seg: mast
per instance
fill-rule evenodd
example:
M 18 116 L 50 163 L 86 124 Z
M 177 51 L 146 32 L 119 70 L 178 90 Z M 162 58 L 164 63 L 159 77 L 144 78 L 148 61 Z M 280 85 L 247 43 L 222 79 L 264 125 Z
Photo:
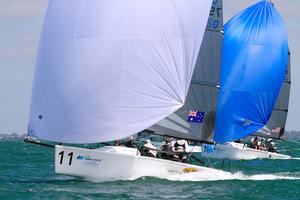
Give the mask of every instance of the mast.
M 223 7 L 222 0 L 214 0 L 210 11 L 210 15 L 208 20 L 206 29 L 194 72 L 186 101 L 183 107 L 177 111 L 153 126 L 149 129 L 163 135 L 182 138 L 206 141 L 213 134 L 215 122 L 217 99 L 219 88 L 219 71 L 221 63 L 222 41 L 222 37 L 220 33 L 223 27 Z M 201 123 L 189 122 L 187 121 L 190 111 L 197 111 L 205 114 Z

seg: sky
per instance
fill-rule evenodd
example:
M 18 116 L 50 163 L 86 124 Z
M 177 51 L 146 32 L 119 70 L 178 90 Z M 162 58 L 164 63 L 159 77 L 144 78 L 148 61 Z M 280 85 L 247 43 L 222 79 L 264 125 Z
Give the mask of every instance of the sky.
M 16 132 L 21 134 L 26 133 L 29 116 L 30 103 L 32 82 L 39 39 L 44 17 L 46 11 L 48 0 L 0 0 L 0 133 L 9 133 Z M 289 43 L 292 56 L 291 60 L 292 82 L 289 111 L 286 130 L 300 130 L 300 121 L 297 117 L 300 112 L 300 91 L 299 93 L 300 80 L 299 76 L 300 72 L 300 40 L 298 37 L 300 33 L 300 13 L 298 10 L 300 7 L 300 0 L 276 0 L 275 5 L 283 16 L 286 23 L 289 39 Z M 257 0 L 223 0 L 224 8 L 224 22 L 231 18 L 232 16 L 253 3 L 257 2 Z

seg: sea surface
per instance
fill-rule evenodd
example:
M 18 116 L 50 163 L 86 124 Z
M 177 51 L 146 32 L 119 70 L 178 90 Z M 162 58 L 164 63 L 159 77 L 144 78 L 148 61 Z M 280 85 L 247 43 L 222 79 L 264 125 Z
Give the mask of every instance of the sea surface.
M 300 160 L 268 160 L 236 161 L 231 163 L 231 167 L 232 175 L 225 177 L 216 177 L 208 174 L 204 176 L 194 173 L 187 174 L 179 176 L 168 176 L 164 179 L 149 177 L 140 177 L 134 180 L 125 180 L 105 182 L 92 182 L 72 177 L 55 174 L 54 169 L 54 153 L 53 149 L 39 146 L 22 142 L 3 142 L 0 142 L 0 200 L 25 199 L 57 199 L 61 200 L 68 199 L 170 199 L 211 199 L 215 200 L 219 199 L 224 200 L 230 199 L 241 200 L 253 199 L 262 200 L 293 200 L 300 199 Z M 289 148 L 295 157 L 300 157 L 300 143 L 294 142 L 281 142 L 280 147 Z M 217 166 L 220 164 L 210 161 Z

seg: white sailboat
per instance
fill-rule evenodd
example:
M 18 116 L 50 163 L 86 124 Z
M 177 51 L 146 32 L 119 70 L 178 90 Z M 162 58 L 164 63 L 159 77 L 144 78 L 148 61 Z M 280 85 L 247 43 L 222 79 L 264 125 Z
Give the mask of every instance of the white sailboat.
M 270 119 L 267 125 L 252 135 L 261 137 L 266 138 L 279 139 L 284 133 L 285 127 L 288 111 L 288 105 L 290 93 L 291 76 L 290 67 L 290 52 L 289 52 L 287 69 L 285 75 L 285 79 L 281 88 L 280 93 Z M 224 144 L 218 144 L 214 145 L 214 151 L 206 152 L 208 151 L 203 151 L 203 156 L 218 159 L 242 160 L 263 159 L 292 159 L 291 155 L 287 155 L 280 153 L 276 153 L 265 150 L 254 149 L 249 147 L 245 144 L 233 142 L 229 142 Z
M 272 59 L 277 60 L 273 65 L 272 60 L 268 63 L 253 59 L 254 61 L 248 59 L 253 56 L 253 52 L 243 54 L 236 53 L 238 56 L 235 61 L 230 64 L 236 67 L 236 72 L 232 71 L 232 74 L 241 73 L 245 80 L 241 79 L 235 75 L 232 75 L 228 78 L 223 76 L 223 82 L 227 88 L 223 92 L 219 97 L 221 101 L 218 108 L 221 108 L 224 116 L 225 113 L 223 107 L 225 104 L 231 101 L 231 107 L 233 111 L 232 118 L 227 121 L 227 128 L 222 127 L 220 120 L 217 126 L 218 136 L 222 142 L 226 141 L 230 141 L 241 138 L 252 133 L 258 135 L 268 137 L 278 138 L 283 134 L 284 130 L 288 108 L 288 103 L 290 87 L 290 53 L 287 54 L 286 43 L 277 51 L 282 54 Z M 273 45 L 263 41 L 264 30 L 260 30 L 253 28 L 254 31 L 248 31 L 247 27 L 255 26 L 258 18 L 261 26 L 267 27 L 265 30 L 267 32 L 278 26 L 281 30 L 282 22 L 273 25 L 267 21 L 274 17 L 282 21 L 280 16 L 273 7 L 273 3 L 266 0 L 260 2 L 237 15 L 233 19 L 229 24 L 227 30 L 235 26 L 240 38 L 246 38 L 245 46 L 246 51 L 253 50 L 254 44 L 266 45 Z M 263 159 L 261 158 L 276 159 L 290 159 L 291 156 L 269 151 L 250 148 L 244 144 L 233 142 L 220 143 L 213 146 L 204 145 L 203 152 L 203 156 L 220 159 L 240 160 Z M 271 118 L 269 119 L 270 108 L 274 106 L 274 100 L 278 93 L 278 87 L 271 88 L 270 83 L 280 84 L 285 73 L 285 79 L 281 87 L 281 91 L 275 107 L 274 107 Z M 269 79 L 270 73 L 279 77 L 275 82 L 265 82 L 261 79 Z M 231 134 L 230 139 L 220 136 L 220 130 Z M 285 40 L 284 35 L 284 29 L 283 32 L 278 31 L 276 37 L 283 38 L 277 41 Z M 253 20 L 252 24 L 248 24 L 241 16 L 247 16 Z M 268 66 L 272 67 L 269 72 L 262 70 L 259 66 Z M 229 82 L 240 81 L 241 86 L 234 86 Z M 237 95 L 235 100 L 228 100 L 228 95 Z M 235 41 L 236 34 L 233 31 L 232 35 L 226 35 Z M 288 61 L 284 72 L 285 64 L 284 57 L 288 57 Z M 254 17 L 253 13 L 258 13 L 258 11 L 265 14 L 264 16 L 258 14 Z M 249 78 L 255 72 L 258 78 Z M 219 118 L 226 121 L 224 117 L 219 114 Z M 274 16 L 268 16 L 270 12 L 274 12 Z M 262 55 L 269 50 L 261 51 Z M 239 27 L 244 27 L 244 30 L 240 31 Z M 254 39 L 248 35 L 256 35 Z M 242 71 L 238 72 L 240 66 L 242 66 Z M 238 103 L 243 100 L 245 105 Z M 248 119 L 243 124 L 242 119 Z M 266 97 L 266 94 L 274 96 Z M 224 65 L 231 63 L 227 61 Z M 246 61 L 239 61 L 240 58 Z M 236 107 L 241 107 L 243 111 Z M 262 76 L 260 81 L 260 72 Z M 235 101 L 237 105 L 232 104 Z M 286 55 L 282 55 L 286 51 Z M 279 62 L 282 58 L 281 64 Z M 239 40 L 243 42 L 243 39 Z M 239 121 L 241 117 L 241 123 Z
M 184 105 L 191 81 L 194 69 L 205 30 L 212 0 L 102 0 L 88 1 L 80 0 L 72 3 L 67 0 L 51 0 L 49 4 L 41 38 L 33 86 L 30 119 L 28 133 L 40 139 L 51 141 L 67 143 L 93 143 L 120 139 L 152 127 L 179 109 Z M 95 149 L 89 149 L 74 147 L 67 145 L 55 145 L 55 171 L 58 173 L 98 180 L 128 179 L 137 176 L 160 176 L 165 173 L 181 173 L 191 172 L 224 174 L 229 173 L 215 169 L 167 160 L 142 156 L 138 149 L 118 146 L 108 146 Z
M 233 142 L 228 142 L 228 143 L 212 145 L 214 146 L 208 148 L 206 144 L 202 149 L 202 156 L 215 159 L 227 160 L 245 160 L 264 159 L 273 159 L 284 160 L 293 158 L 291 156 L 279 153 L 271 152 L 264 150 L 254 149 L 247 146 L 246 144 Z M 212 150 L 207 150 L 207 149 L 211 149 Z

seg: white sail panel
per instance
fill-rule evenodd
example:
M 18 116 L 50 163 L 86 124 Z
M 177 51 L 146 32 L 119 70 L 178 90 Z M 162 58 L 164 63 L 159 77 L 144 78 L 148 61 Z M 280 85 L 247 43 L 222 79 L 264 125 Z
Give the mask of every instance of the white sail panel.
M 206 140 L 213 134 L 215 123 L 215 118 L 217 101 L 219 80 L 219 74 L 221 62 L 222 42 L 222 36 L 220 32 L 223 27 L 223 11 L 222 0 L 214 0 L 210 12 L 210 16 L 208 20 L 207 26 L 192 79 L 192 80 L 186 101 L 183 107 L 177 111 L 150 128 L 153 131 L 171 136 L 191 139 Z M 199 123 L 195 122 L 190 122 L 187 120 L 190 111 L 196 111 L 204 113 L 204 117 L 203 121 Z
M 199 50 L 204 33 L 212 0 L 88 0 L 53 0 L 49 2 L 40 43 L 33 85 L 30 120 L 28 133 L 42 139 L 72 143 L 91 143 L 118 139 L 138 132 L 149 127 L 177 110 L 184 104 Z

